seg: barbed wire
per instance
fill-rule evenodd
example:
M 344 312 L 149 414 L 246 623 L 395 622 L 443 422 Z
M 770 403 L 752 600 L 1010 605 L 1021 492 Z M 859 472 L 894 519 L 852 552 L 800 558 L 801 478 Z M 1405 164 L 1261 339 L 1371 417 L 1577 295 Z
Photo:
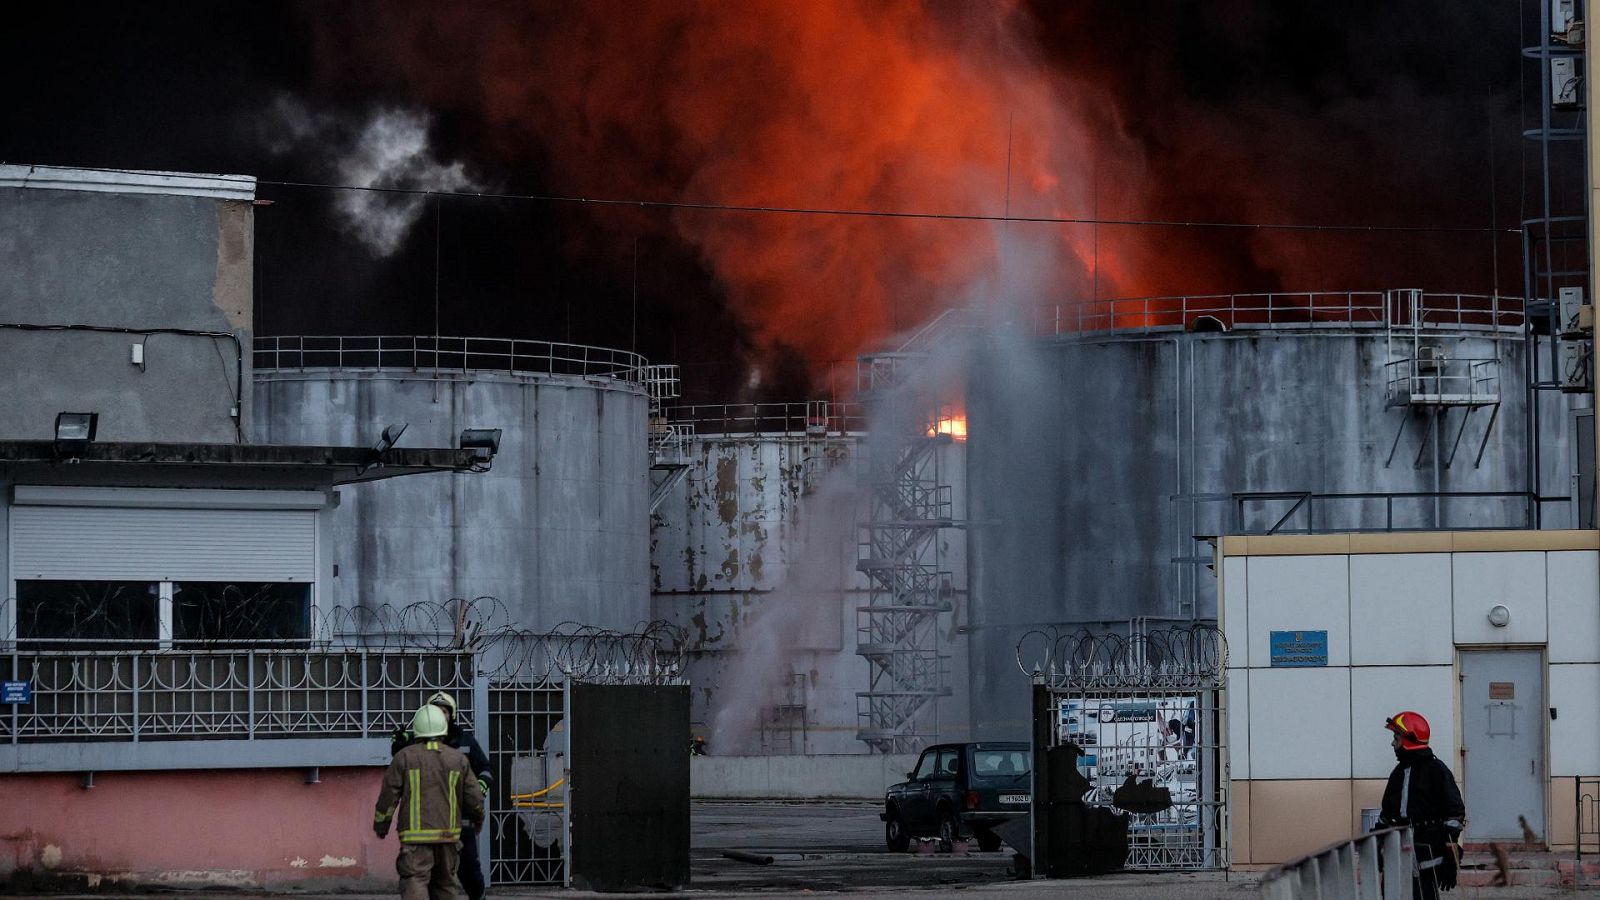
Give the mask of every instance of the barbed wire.
M 1221 631 L 1213 626 L 1198 623 L 1188 626 L 1146 631 L 1127 636 L 1114 633 L 1048 628 L 1025 632 L 1016 645 L 1017 664 L 1024 674 L 1057 689 L 1199 689 L 1220 686 L 1227 660 L 1227 642 Z
M 399 605 L 311 608 L 291 620 L 252 609 L 212 627 L 160 640 L 153 620 L 112 616 L 95 603 L 76 609 L 68 622 L 49 621 L 33 607 L 12 626 L 11 601 L 0 601 L 0 648 L 56 652 L 124 650 L 146 653 L 187 653 L 230 650 L 425 652 L 472 654 L 478 671 L 497 683 L 536 685 L 572 679 L 664 682 L 680 677 L 687 651 L 686 633 L 664 620 L 642 622 L 628 632 L 568 621 L 545 632 L 514 625 L 508 605 L 492 595 Z

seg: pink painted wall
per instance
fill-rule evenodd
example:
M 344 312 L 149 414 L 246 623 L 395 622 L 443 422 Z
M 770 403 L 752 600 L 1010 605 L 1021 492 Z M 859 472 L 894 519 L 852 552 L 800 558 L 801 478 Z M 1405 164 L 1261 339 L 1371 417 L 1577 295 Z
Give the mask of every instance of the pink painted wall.
M 387 891 L 395 887 L 394 861 L 398 847 L 395 836 L 379 842 L 371 832 L 372 811 L 383 772 L 381 768 L 321 769 L 321 783 L 305 785 L 303 769 L 226 770 L 96 773 L 93 788 L 84 790 L 76 774 L 0 775 L 0 882 L 100 886 L 109 881 L 161 884 L 273 887 L 295 883 L 314 888 L 356 888 Z

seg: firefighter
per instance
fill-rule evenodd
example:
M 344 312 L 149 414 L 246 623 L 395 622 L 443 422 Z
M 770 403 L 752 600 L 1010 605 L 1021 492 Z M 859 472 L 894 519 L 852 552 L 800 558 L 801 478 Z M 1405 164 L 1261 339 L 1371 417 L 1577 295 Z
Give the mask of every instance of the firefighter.
M 465 755 L 442 741 L 450 725 L 442 709 L 427 703 L 414 715 L 412 731 L 416 739 L 396 753 L 386 772 L 376 804 L 373 827 L 379 839 L 386 838 L 398 810 L 400 850 L 396 864 L 402 900 L 460 900 L 464 895 L 457 873 L 463 824 L 481 825 L 485 815 L 483 795 Z
M 1397 764 L 1390 776 L 1383 796 L 1379 827 L 1410 825 L 1413 830 L 1417 864 L 1412 893 L 1421 900 L 1437 900 L 1439 891 L 1455 888 L 1458 862 L 1458 845 L 1465 815 L 1462 798 L 1449 767 L 1434 755 L 1428 745 L 1431 730 L 1426 718 L 1410 710 L 1398 713 L 1386 720 L 1385 727 L 1390 731 Z
M 457 707 L 455 699 L 450 693 L 439 691 L 429 697 L 428 702 L 445 712 L 448 724 L 444 742 L 465 754 L 482 792 L 487 797 L 491 780 L 491 762 L 471 731 L 462 728 L 457 721 Z M 459 876 L 469 900 L 482 900 L 486 887 L 480 860 L 476 829 L 464 827 L 462 833 L 462 849 Z

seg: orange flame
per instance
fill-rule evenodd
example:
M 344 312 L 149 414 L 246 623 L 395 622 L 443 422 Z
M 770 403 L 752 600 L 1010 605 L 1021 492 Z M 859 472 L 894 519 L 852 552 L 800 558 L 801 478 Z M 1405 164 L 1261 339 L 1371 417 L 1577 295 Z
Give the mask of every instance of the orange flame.
M 679 198 L 716 204 L 969 215 L 1088 215 L 1094 207 L 1089 173 L 1119 183 L 1117 155 L 1095 152 L 1087 110 L 1103 107 L 1089 85 L 1067 83 L 1031 54 L 1025 14 L 1014 1 L 932 8 L 916 0 L 833 0 L 829 2 L 651 3 L 599 0 L 577 6 L 531 4 L 529 8 L 425 7 L 399 15 L 384 5 L 345 32 L 322 26 L 323 66 L 350 72 L 352 43 L 412 80 L 430 104 L 478 109 L 498 150 L 511 158 L 546 157 L 562 193 L 585 196 Z M 1114 254 L 1085 227 L 1034 229 L 955 219 L 746 213 L 685 209 L 671 215 L 672 227 L 701 253 L 758 346 L 797 353 L 817 371 L 926 320 L 949 306 L 990 300 L 999 292 L 1042 294 L 1053 304 L 1088 282 L 1087 270 Z M 1000 249 L 1007 244 L 1033 244 L 1026 266 Z M 447 47 L 472 47 L 474 52 L 442 64 Z
M 967 421 L 964 414 L 958 414 L 950 417 L 940 417 L 930 429 L 928 433 L 930 437 L 942 434 L 948 435 L 957 441 L 966 441 L 968 436 Z

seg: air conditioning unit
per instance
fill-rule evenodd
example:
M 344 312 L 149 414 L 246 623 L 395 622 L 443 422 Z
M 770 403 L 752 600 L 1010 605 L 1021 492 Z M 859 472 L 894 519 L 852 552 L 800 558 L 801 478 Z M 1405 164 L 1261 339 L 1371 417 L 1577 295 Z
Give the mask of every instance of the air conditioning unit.
M 1415 369 L 1418 374 L 1436 374 L 1442 371 L 1448 359 L 1443 347 L 1432 345 L 1423 345 L 1417 348 L 1417 357 L 1415 361 Z
M 1550 89 L 1553 107 L 1560 109 L 1576 108 L 1579 104 L 1580 70 L 1580 58 L 1571 56 L 1561 56 L 1550 59 Z
M 1586 317 L 1583 312 L 1585 304 L 1583 287 L 1563 287 L 1558 290 L 1558 331 L 1561 337 L 1568 338 L 1582 337 L 1586 331 Z
M 1576 19 L 1576 0 L 1550 0 L 1550 29 L 1553 35 L 1564 35 Z
M 1562 391 L 1569 393 L 1584 393 L 1592 390 L 1592 343 L 1586 340 L 1559 340 L 1558 345 L 1558 364 Z

